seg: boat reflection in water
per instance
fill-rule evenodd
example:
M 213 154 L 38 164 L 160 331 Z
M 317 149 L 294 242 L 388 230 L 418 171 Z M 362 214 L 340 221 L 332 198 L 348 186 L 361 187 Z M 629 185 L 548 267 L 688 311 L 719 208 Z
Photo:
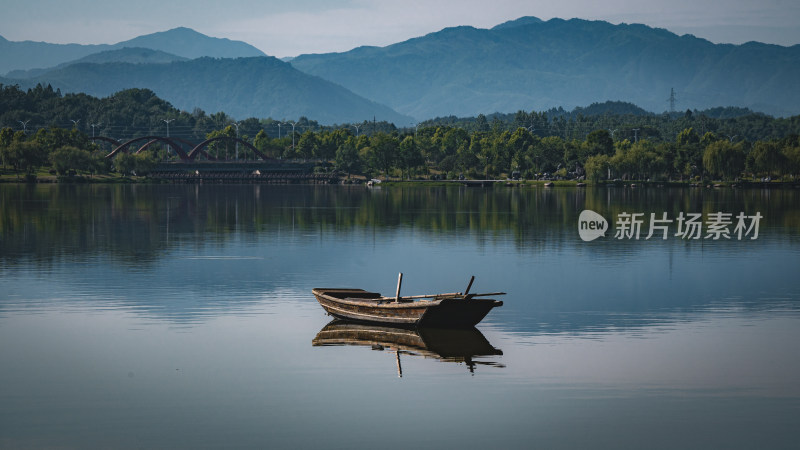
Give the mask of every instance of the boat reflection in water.
M 477 365 L 504 367 L 504 365 L 493 361 L 475 361 L 476 357 L 498 356 L 503 354 L 502 350 L 494 348 L 477 328 L 448 329 L 434 328 L 419 328 L 413 329 L 356 323 L 335 319 L 320 330 L 312 342 L 312 346 L 341 346 L 345 345 L 370 347 L 374 350 L 390 350 L 396 353 L 398 376 L 402 377 L 401 354 L 415 355 L 447 362 L 464 363 L 473 375 Z

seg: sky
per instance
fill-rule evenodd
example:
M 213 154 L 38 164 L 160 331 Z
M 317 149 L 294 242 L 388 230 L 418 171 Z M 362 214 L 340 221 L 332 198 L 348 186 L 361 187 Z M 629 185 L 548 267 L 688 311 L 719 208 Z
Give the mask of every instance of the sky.
M 271 56 L 284 57 L 307 53 L 343 52 L 362 45 L 384 46 L 454 26 L 465 25 L 486 28 L 524 16 L 535 16 L 545 20 L 553 18 L 603 20 L 613 23 L 640 23 L 669 30 L 678 34 L 690 34 L 718 43 L 740 43 L 755 41 L 784 45 L 800 44 L 800 0 L 430 0 L 286 0 L 282 1 L 232 0 L 141 0 L 131 1 L 103 0 L 27 0 L 23 2 L 0 1 L 0 35 L 11 41 L 31 40 L 55 43 L 112 44 L 142 35 L 184 26 L 210 36 L 245 41 Z

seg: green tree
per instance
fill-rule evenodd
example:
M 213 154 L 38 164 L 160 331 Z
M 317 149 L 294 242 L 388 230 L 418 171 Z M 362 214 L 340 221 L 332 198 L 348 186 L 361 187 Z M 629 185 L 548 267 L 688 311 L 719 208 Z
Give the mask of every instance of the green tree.
M 673 158 L 673 169 L 682 177 L 691 177 L 698 174 L 702 166 L 703 148 L 700 144 L 700 137 L 693 128 L 689 127 L 680 132 L 676 138 L 676 143 L 675 154 Z M 690 117 L 690 111 L 687 111 Z
M 362 161 L 354 138 L 346 140 L 344 144 L 337 149 L 335 156 L 334 164 L 337 169 L 346 172 L 348 179 L 350 178 L 352 173 L 358 172 L 360 170 Z
M 751 152 L 754 167 L 753 168 L 754 172 L 764 173 L 770 176 L 780 176 L 783 169 L 787 162 L 785 154 L 782 152 L 778 142 L 774 141 L 760 142 L 755 143 Z
M 425 161 L 419 148 L 413 136 L 407 136 L 399 143 L 398 165 L 401 170 L 401 176 L 403 172 L 410 178 L 413 170 L 423 165 Z
M 273 147 L 271 143 L 272 141 L 263 129 L 258 132 L 253 140 L 253 145 L 262 153 L 268 156 L 274 158 L 276 154 Z
M 397 160 L 398 152 L 398 142 L 396 137 L 379 131 L 371 140 L 371 145 L 367 153 L 370 166 L 376 170 L 384 173 L 385 179 L 388 179 L 389 172 L 394 166 Z
M 98 150 L 91 154 L 90 173 L 106 173 L 110 172 L 112 165 L 110 159 L 106 158 L 104 152 Z
M 603 155 L 610 156 L 614 154 L 614 142 L 608 130 L 604 129 L 599 129 L 588 134 L 585 143 L 585 149 L 587 156 L 598 155 Z
M 476 117 L 475 126 L 475 130 L 478 132 L 485 132 L 489 131 L 489 125 L 487 120 L 484 114 L 480 114 Z
M 713 132 L 706 132 L 700 140 L 700 146 L 703 148 L 707 148 L 710 144 L 720 140 Z
M 316 133 L 310 130 L 306 130 L 301 136 L 296 147 L 296 152 L 299 157 L 305 159 L 311 159 L 319 152 L 320 141 Z
M 744 170 L 745 164 L 745 154 L 740 144 L 735 145 L 726 140 L 718 140 L 708 145 L 704 153 L 703 160 L 704 168 L 713 176 L 718 176 L 724 179 L 731 180 L 735 178 Z
M 652 142 L 648 140 L 640 140 L 631 146 L 630 150 L 627 155 L 630 165 L 634 170 L 637 179 L 644 180 L 648 180 L 656 178 L 661 178 L 668 170 L 666 160 L 662 153 L 663 149 L 657 146 Z
M 352 136 L 347 130 L 339 129 L 331 132 L 325 133 L 321 136 L 319 145 L 315 156 L 320 159 L 327 161 L 329 161 L 335 158 L 336 151 Z
M 451 127 L 445 131 L 441 138 L 440 144 L 443 157 L 450 156 L 455 156 L 461 147 L 468 147 L 469 143 L 469 134 L 462 128 Z
M 482 174 L 483 178 L 487 178 L 488 176 L 486 169 L 488 164 L 486 152 L 484 150 L 486 142 L 486 138 L 476 134 L 471 140 L 469 151 L 474 155 L 475 160 L 474 175 Z
M 489 145 L 491 146 L 490 152 L 492 156 L 491 164 L 493 167 L 493 171 L 494 175 L 507 174 L 511 172 L 512 159 L 513 155 L 509 148 L 508 143 L 511 137 L 511 133 L 509 131 L 505 131 L 493 137 Z
M 783 149 L 783 154 L 785 159 L 787 163 L 786 168 L 786 172 L 796 178 L 800 173 L 800 146 L 788 146 Z
M 683 130 L 677 135 L 676 140 L 677 144 L 681 146 L 685 146 L 700 143 L 700 138 L 694 129 L 690 127 Z
M 92 155 L 89 151 L 79 149 L 72 146 L 63 146 L 53 151 L 50 155 L 50 162 L 59 175 L 66 175 L 70 170 L 91 172 L 94 168 L 93 165 L 94 163 Z
M 540 144 L 540 148 L 537 152 L 541 160 L 540 166 L 540 170 L 546 172 L 554 172 L 561 166 L 563 166 L 564 146 L 564 142 L 560 137 L 554 136 L 550 136 L 541 139 Z
M 225 160 L 229 159 L 235 152 L 235 142 L 229 139 L 224 139 L 210 143 L 207 147 L 208 153 L 218 159 Z M 236 129 L 231 125 L 229 125 L 220 130 L 215 130 L 206 134 L 206 139 L 218 138 L 219 137 L 236 138 Z
M 508 141 L 508 149 L 511 154 L 512 161 L 511 166 L 512 171 L 516 170 L 522 172 L 528 171 L 532 166 L 532 158 L 536 141 L 533 136 L 526 128 L 520 127 L 511 135 Z
M 90 151 L 96 147 L 86 134 L 74 128 L 68 130 L 61 128 L 52 127 L 50 128 L 40 128 L 33 138 L 41 145 L 48 149 L 55 149 L 68 146 Z
M 47 163 L 47 153 L 44 147 L 34 140 L 27 141 L 14 139 L 10 145 L 2 149 L 2 155 L 4 162 L 12 166 L 17 175 L 21 171 L 25 173 L 29 178 L 34 177 L 34 174 L 38 168 Z
M 610 158 L 609 162 L 613 171 L 614 171 L 615 175 L 623 179 L 630 179 L 635 168 L 632 162 L 632 158 L 628 155 L 632 147 L 632 143 L 626 139 L 621 141 L 615 142 L 615 154 Z
M 610 157 L 604 154 L 596 154 L 598 155 L 591 156 L 587 159 L 584 166 L 588 177 L 593 183 L 597 183 L 600 180 L 607 177 L 608 172 L 610 165 Z
M 14 132 L 12 128 L 7 127 L 0 129 L 0 147 L 6 147 L 10 145 L 14 138 Z
M 147 176 L 153 169 L 158 163 L 158 159 L 154 153 L 148 152 L 142 152 L 134 155 L 134 162 L 135 174 L 138 176 Z
M 11 164 L 7 159 L 10 155 L 7 154 L 8 149 L 12 142 L 14 137 L 14 133 L 12 129 L 7 127 L 0 130 L 0 159 L 2 159 L 3 165 L 4 168 Z
M 564 142 L 564 154 L 563 158 L 564 166 L 568 172 L 573 170 L 578 173 L 581 162 L 585 161 L 586 157 L 584 155 L 585 146 L 575 140 Z
M 125 152 L 122 152 L 114 158 L 113 164 L 116 170 L 120 175 L 124 176 L 131 175 L 135 171 L 136 165 L 136 158 L 132 155 Z

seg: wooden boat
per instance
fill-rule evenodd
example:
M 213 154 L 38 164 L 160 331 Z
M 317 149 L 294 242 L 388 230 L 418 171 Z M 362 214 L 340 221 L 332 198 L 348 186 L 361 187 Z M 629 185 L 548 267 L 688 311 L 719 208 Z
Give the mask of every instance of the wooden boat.
M 398 375 L 402 377 L 402 369 L 400 365 L 400 354 L 425 357 L 447 362 L 465 364 L 472 373 L 477 365 L 504 367 L 503 364 L 482 358 L 503 355 L 502 350 L 494 348 L 480 331 L 474 327 L 464 328 L 418 328 L 414 329 L 382 325 L 355 323 L 335 319 L 322 328 L 312 342 L 312 346 L 359 346 L 381 351 L 387 350 L 397 352 Z
M 391 324 L 397 326 L 420 327 L 468 327 L 476 325 L 494 308 L 501 306 L 504 302 L 483 297 L 506 294 L 501 292 L 478 294 L 469 294 L 474 277 L 470 281 L 466 291 L 447 294 L 400 296 L 400 288 L 402 281 L 402 272 L 398 279 L 398 289 L 395 297 L 385 297 L 378 293 L 366 291 L 362 289 L 316 288 L 312 291 L 321 306 L 331 315 L 341 319 L 360 322 Z

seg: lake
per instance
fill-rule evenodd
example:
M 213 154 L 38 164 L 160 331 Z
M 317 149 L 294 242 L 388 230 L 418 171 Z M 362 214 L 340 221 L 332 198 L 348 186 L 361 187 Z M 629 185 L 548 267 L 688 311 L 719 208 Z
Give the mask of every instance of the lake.
M 795 448 L 800 420 L 800 194 L 796 189 L 514 188 L 213 185 L 27 185 L 0 184 L 0 448 L 726 448 Z M 404 295 L 464 291 L 471 275 L 476 276 L 472 292 L 505 291 L 504 302 L 472 330 L 395 330 L 378 327 L 350 328 L 331 322 L 310 292 L 314 287 L 357 287 L 393 295 L 401 271 Z M 585 242 L 579 234 L 579 217 L 583 210 L 592 210 L 608 221 L 606 236 Z M 700 239 L 677 236 L 692 214 L 700 214 Z M 627 219 L 641 219 L 641 234 L 625 233 Z

